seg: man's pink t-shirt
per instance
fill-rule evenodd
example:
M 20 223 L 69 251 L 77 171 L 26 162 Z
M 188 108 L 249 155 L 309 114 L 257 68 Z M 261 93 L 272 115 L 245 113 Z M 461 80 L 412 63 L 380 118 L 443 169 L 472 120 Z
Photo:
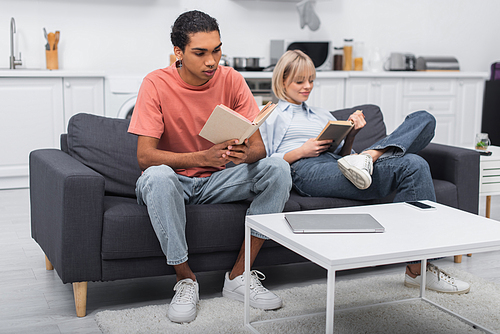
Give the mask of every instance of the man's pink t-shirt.
M 223 104 L 241 114 L 249 120 L 253 120 L 259 112 L 258 106 L 241 74 L 229 67 L 219 66 L 213 78 L 201 86 L 192 86 L 183 81 L 178 72 L 174 64 L 166 68 L 154 71 L 146 76 L 142 82 L 128 131 L 136 135 L 152 137 L 159 139 L 158 149 L 179 153 L 195 152 L 209 149 L 213 144 L 198 135 L 214 108 L 219 104 Z M 209 177 L 213 172 L 223 169 L 224 165 L 216 168 L 210 167 L 200 167 L 176 170 L 176 173 L 190 177 Z

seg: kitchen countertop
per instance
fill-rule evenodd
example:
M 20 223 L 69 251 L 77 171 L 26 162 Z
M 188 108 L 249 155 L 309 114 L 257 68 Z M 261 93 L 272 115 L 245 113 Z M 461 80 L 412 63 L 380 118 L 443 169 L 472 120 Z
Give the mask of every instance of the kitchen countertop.
M 369 78 L 373 77 L 382 78 L 465 78 L 482 78 L 487 79 L 490 75 L 486 72 L 449 71 L 385 71 L 381 72 L 359 71 L 316 71 L 316 78 Z M 255 79 L 272 78 L 272 72 L 256 71 L 241 71 L 241 73 L 245 79 Z
M 106 73 L 98 71 L 87 71 L 65 70 L 58 70 L 36 69 L 25 69 L 24 68 L 11 70 L 12 69 L 0 69 L 0 77 L 13 77 L 11 78 L 20 77 L 76 77 L 104 77 Z
M 468 78 L 481 78 L 488 79 L 490 75 L 486 72 L 449 71 L 385 71 L 381 72 L 359 71 L 316 71 L 317 78 L 369 78 L 373 77 L 382 78 Z M 0 69 L 0 77 L 105 77 L 105 72 L 95 71 L 57 70 L 35 69 L 17 69 L 13 70 L 7 69 Z M 244 78 L 249 79 L 261 79 L 272 78 L 272 72 L 258 71 L 240 71 Z

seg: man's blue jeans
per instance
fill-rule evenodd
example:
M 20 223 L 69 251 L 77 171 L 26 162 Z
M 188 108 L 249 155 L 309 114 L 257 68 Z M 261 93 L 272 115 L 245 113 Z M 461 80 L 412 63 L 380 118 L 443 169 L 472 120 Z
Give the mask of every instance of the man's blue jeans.
M 165 165 L 149 167 L 138 179 L 136 185 L 136 192 L 138 203 L 146 205 L 151 222 L 166 257 L 168 265 L 176 265 L 188 261 L 188 248 L 185 235 L 186 216 L 185 209 L 185 204 L 201 204 L 234 202 L 254 198 L 248 210 L 247 215 L 265 214 L 282 212 L 289 195 L 292 186 L 289 165 L 283 159 L 273 158 L 266 158 L 251 164 L 242 164 L 213 173 L 210 177 L 202 178 L 192 178 L 176 174 L 173 169 Z M 252 230 L 252 235 L 265 239 L 266 237 Z
M 372 185 L 364 190 L 357 189 L 342 173 L 337 166 L 337 161 L 341 156 L 330 153 L 324 153 L 317 157 L 298 160 L 291 165 L 291 169 L 293 184 L 297 191 L 303 195 L 311 196 L 334 197 L 361 200 L 368 200 L 386 197 L 396 190 L 395 202 L 422 200 L 428 200 L 435 201 L 435 194 L 429 167 L 426 161 L 415 153 L 426 147 L 433 137 L 436 123 L 435 118 L 425 111 L 417 111 L 407 116 L 404 122 L 391 134 L 365 150 L 389 148 L 388 152 L 382 155 L 373 165 Z

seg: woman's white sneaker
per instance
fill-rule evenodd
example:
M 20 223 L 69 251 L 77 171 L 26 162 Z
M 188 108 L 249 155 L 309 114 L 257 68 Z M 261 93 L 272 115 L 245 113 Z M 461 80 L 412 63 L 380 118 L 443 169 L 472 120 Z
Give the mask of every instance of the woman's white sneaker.
M 173 290 L 176 291 L 167 311 L 167 315 L 172 322 L 180 323 L 191 322 L 196 318 L 197 310 L 197 306 L 199 299 L 199 284 L 191 279 L 187 278 L 177 282 Z
M 350 180 L 357 188 L 362 190 L 368 188 L 371 184 L 372 180 L 371 176 L 373 172 L 373 161 L 372 157 L 368 154 L 362 154 L 356 155 L 349 155 L 345 156 L 337 161 L 340 170 L 346 178 Z
M 270 310 L 280 308 L 282 305 L 282 299 L 264 287 L 260 281 L 265 279 L 265 275 L 257 270 L 250 271 L 250 306 L 261 309 Z M 244 300 L 245 285 L 244 280 L 244 274 L 236 277 L 232 280 L 229 279 L 229 272 L 226 272 L 223 290 L 223 296 L 225 297 L 243 302 Z
M 470 292 L 470 285 L 466 282 L 460 280 L 453 277 L 447 273 L 441 270 L 436 266 L 432 264 L 428 264 L 427 268 L 426 277 L 426 289 L 427 289 L 443 293 L 454 294 L 462 294 Z M 413 278 L 407 274 L 405 274 L 404 286 L 416 288 L 420 287 L 421 281 L 422 279 L 420 275 L 415 278 Z

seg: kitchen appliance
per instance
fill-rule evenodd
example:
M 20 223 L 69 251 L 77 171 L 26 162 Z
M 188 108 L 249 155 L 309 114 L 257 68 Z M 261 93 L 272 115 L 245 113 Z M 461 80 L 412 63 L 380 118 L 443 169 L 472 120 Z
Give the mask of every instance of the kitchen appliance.
M 327 41 L 292 42 L 284 40 L 271 40 L 270 57 L 271 65 L 275 65 L 281 56 L 288 50 L 300 50 L 307 54 L 312 60 L 317 71 L 326 70 L 332 70 L 333 66 L 333 57 L 331 43 Z
M 139 74 L 135 75 L 123 74 L 125 75 L 114 75 L 106 76 L 104 88 L 105 94 L 105 115 L 109 117 L 127 119 L 131 117 L 135 106 L 139 89 L 145 75 Z
M 497 130 L 500 128 L 500 113 L 498 112 L 500 109 L 500 80 L 486 80 L 485 83 L 484 96 L 482 112 L 482 121 L 481 132 L 488 133 L 491 145 L 500 146 L 500 131 Z
M 271 101 L 271 102 L 276 103 L 278 102 L 278 98 L 274 94 L 272 90 L 272 85 L 271 78 L 245 78 L 246 82 L 258 104 L 259 105 L 264 105 Z
M 391 71 L 416 71 L 416 58 L 414 54 L 408 53 L 391 53 L 391 54 L 386 63 L 385 69 Z
M 416 65 L 416 70 L 421 71 L 459 71 L 459 63 L 455 57 L 447 56 L 422 56 L 417 58 Z
M 236 70 L 245 71 L 260 71 L 263 69 L 259 65 L 260 58 L 256 57 L 250 57 L 246 58 L 242 57 L 233 57 L 233 66 Z

